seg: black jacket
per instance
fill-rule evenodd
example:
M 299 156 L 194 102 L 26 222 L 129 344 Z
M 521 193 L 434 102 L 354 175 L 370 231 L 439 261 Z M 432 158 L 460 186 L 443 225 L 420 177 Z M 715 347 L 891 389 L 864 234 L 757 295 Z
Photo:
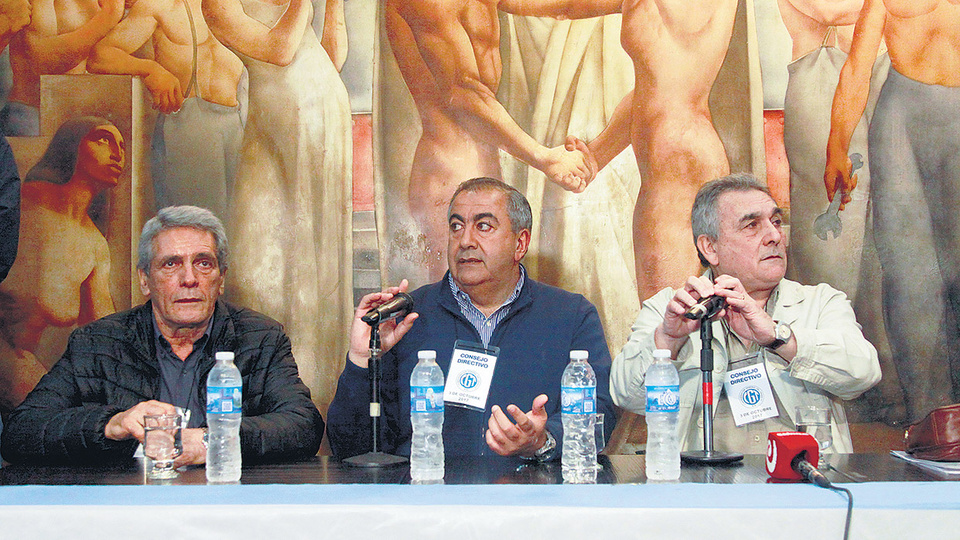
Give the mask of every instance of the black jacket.
M 20 179 L 12 151 L 6 139 L 0 136 L 0 283 L 4 280 L 13 264 L 17 254 L 18 249 L 20 214 Z
M 160 390 L 160 369 L 156 358 L 152 309 L 149 302 L 128 311 L 110 315 L 74 331 L 63 356 L 10 416 L 2 435 L 2 456 L 9 462 L 74 463 L 100 463 L 131 458 L 138 444 L 137 440 L 114 441 L 105 438 L 104 427 L 112 416 L 141 402 L 158 398 Z M 242 457 L 245 464 L 310 457 L 318 452 L 324 428 L 323 418 L 310 399 L 310 391 L 299 378 L 290 343 L 280 324 L 259 313 L 218 301 L 208 350 L 199 367 L 203 382 L 214 363 L 212 352 L 233 350 L 243 381 L 243 415 L 240 432 Z M 202 403 L 206 403 L 206 387 L 198 388 Z

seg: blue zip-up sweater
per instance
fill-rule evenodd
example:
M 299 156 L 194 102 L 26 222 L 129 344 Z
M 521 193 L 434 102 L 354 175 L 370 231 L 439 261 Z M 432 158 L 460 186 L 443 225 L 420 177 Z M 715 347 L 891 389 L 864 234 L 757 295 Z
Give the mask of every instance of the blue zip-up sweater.
M 528 412 L 536 396 L 542 393 L 550 397 L 545 409 L 549 415 L 547 428 L 560 444 L 562 437 L 560 409 L 560 380 L 571 350 L 587 350 L 598 379 L 597 397 L 598 411 L 605 414 L 605 431 L 608 440 L 616 419 L 608 384 L 611 361 L 597 309 L 582 296 L 528 279 L 506 317 L 498 324 L 489 344 L 500 349 L 485 411 L 481 412 L 447 405 L 443 433 L 445 453 L 452 456 L 494 455 L 483 438 L 493 404 L 505 409 L 511 403 Z M 420 288 L 412 293 L 419 317 L 405 337 L 383 356 L 381 451 L 409 456 L 411 439 L 409 380 L 420 350 L 436 350 L 439 367 L 448 374 L 455 340 L 480 343 L 480 335 L 463 315 L 445 277 L 440 281 Z M 347 361 L 328 413 L 328 435 L 333 455 L 342 459 L 372 450 L 371 422 L 369 416 L 369 371 Z

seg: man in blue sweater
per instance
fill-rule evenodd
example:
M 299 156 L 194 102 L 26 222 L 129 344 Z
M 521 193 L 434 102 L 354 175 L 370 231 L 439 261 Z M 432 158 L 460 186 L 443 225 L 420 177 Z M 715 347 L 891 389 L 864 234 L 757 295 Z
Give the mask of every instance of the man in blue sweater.
M 596 409 L 605 415 L 605 437 L 612 431 L 615 417 L 608 382 L 611 361 L 597 310 L 586 298 L 531 280 L 520 263 L 529 246 L 532 223 L 530 206 L 522 194 L 505 183 L 488 178 L 475 178 L 460 185 L 448 206 L 448 271 L 443 279 L 412 292 L 416 311 L 401 319 L 380 324 L 383 377 L 381 385 L 381 449 L 388 453 L 409 455 L 411 438 L 409 380 L 420 350 L 436 350 L 438 363 L 449 381 L 452 363 L 455 377 L 460 373 L 490 389 L 486 392 L 453 392 L 447 387 L 443 436 L 446 455 L 460 456 L 500 455 L 542 460 L 558 458 L 562 431 L 560 412 L 560 380 L 571 350 L 586 350 L 598 380 Z M 368 371 L 370 326 L 360 320 L 363 315 L 407 288 L 406 279 L 398 286 L 365 296 L 356 310 L 348 359 L 328 414 L 328 434 L 333 454 L 342 459 L 372 450 Z M 477 370 L 458 371 L 466 362 L 452 362 L 454 355 L 461 359 L 471 356 L 487 359 Z

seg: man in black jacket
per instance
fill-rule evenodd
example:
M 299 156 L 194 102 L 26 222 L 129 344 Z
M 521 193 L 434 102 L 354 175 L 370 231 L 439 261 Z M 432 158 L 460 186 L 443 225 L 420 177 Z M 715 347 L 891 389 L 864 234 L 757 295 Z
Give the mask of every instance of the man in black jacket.
M 138 255 L 138 271 L 141 290 L 150 301 L 129 311 L 108 316 L 75 331 L 62 358 L 10 416 L 2 438 L 2 455 L 10 462 L 95 463 L 129 458 L 143 439 L 143 417 L 147 414 L 173 413 L 177 406 L 191 411 L 191 422 L 183 432 L 183 452 L 176 465 L 205 463 L 205 382 L 217 351 L 233 351 L 243 379 L 243 417 L 240 430 L 243 463 L 302 458 L 317 454 L 325 423 L 298 375 L 290 344 L 280 324 L 260 314 L 219 301 L 227 268 L 227 243 L 223 225 L 210 211 L 193 206 L 166 207 L 144 225 Z

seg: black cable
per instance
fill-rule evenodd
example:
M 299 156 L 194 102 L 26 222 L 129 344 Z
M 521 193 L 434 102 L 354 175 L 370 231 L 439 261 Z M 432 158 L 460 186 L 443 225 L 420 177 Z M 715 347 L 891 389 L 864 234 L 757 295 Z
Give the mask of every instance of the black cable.
M 792 468 L 799 473 L 806 480 L 820 487 L 836 491 L 846 493 L 848 501 L 843 540 L 848 540 L 851 520 L 852 516 L 853 498 L 852 494 L 848 489 L 835 486 L 815 467 L 806 460 L 807 451 L 803 451 L 795 457 L 791 464 Z M 828 469 L 831 466 L 827 465 Z
M 852 515 L 853 501 L 853 497 L 851 492 L 846 488 L 830 485 L 829 489 L 845 493 L 848 500 L 846 516 L 843 539 L 848 540 Z

